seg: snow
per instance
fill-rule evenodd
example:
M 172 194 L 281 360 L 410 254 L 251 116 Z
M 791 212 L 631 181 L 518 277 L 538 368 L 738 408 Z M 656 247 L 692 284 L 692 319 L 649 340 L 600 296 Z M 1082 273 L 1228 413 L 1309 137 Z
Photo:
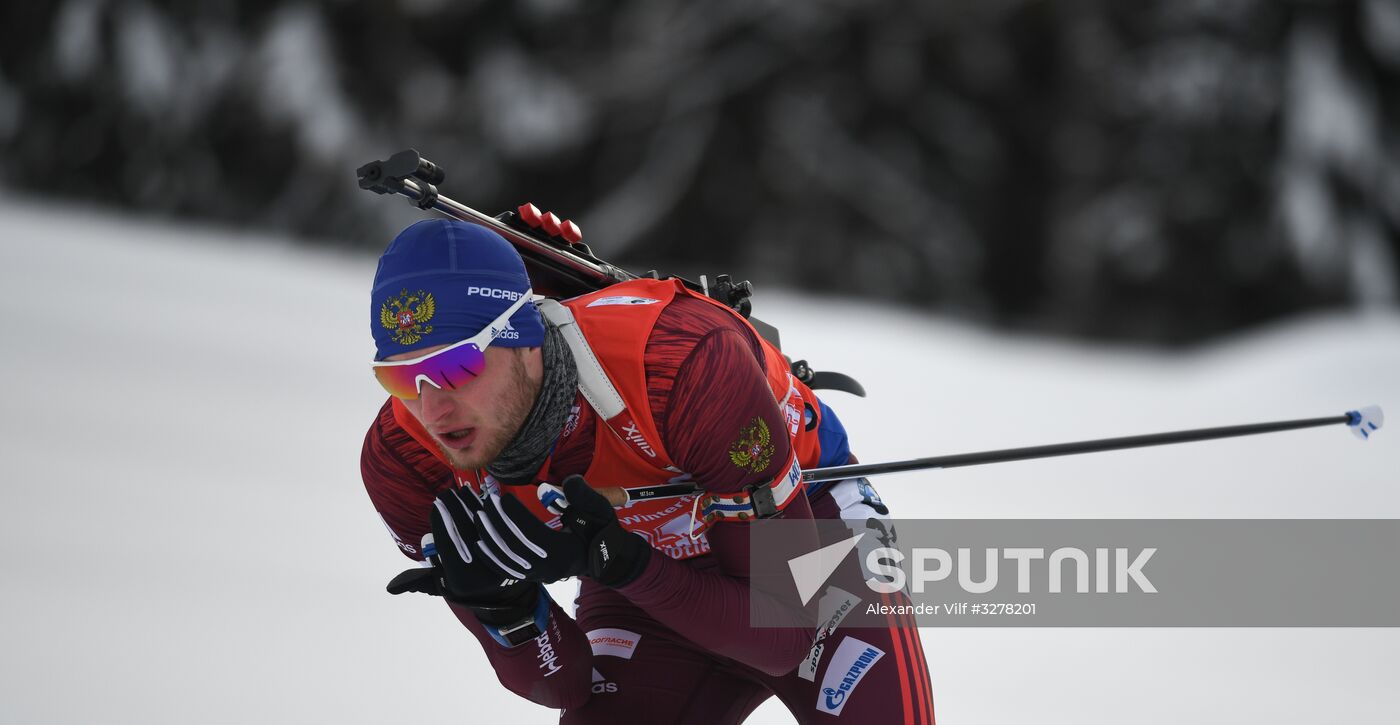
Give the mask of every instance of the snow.
M 357 723 L 478 721 L 551 722 L 554 715 L 500 688 L 477 646 L 440 604 L 425 597 L 389 597 L 382 585 L 407 564 L 385 533 L 360 485 L 357 460 L 362 433 L 383 398 L 368 373 L 367 291 L 374 259 L 307 250 L 282 241 L 0 198 L 0 339 L 6 340 L 0 370 L 10 382 L 0 422 L 0 561 L 5 575 L 0 614 L 0 723 Z M 1393 311 L 1303 318 L 1186 353 L 1100 347 L 994 334 L 903 309 L 775 292 L 759 282 L 759 314 L 782 329 L 787 351 L 864 381 L 869 399 L 831 394 L 863 461 L 873 461 L 1182 428 L 1334 414 L 1370 403 L 1394 406 L 1400 397 L 1400 316 Z M 1400 635 L 1389 629 L 924 629 L 940 721 L 962 723 L 1390 722 L 1399 706 Z M 1400 517 L 1400 451 L 1390 430 L 1363 445 L 1339 427 L 1244 439 L 880 478 L 875 482 L 888 503 L 903 517 Z M 771 700 L 751 721 L 791 722 Z
M 262 111 L 272 120 L 285 120 L 295 124 L 300 141 L 300 148 L 309 150 L 318 161 L 330 161 L 338 158 L 346 146 L 358 141 L 364 134 L 340 86 L 323 15 L 314 5 L 291 5 L 277 11 L 262 38 L 257 52 L 260 74 L 255 86 L 259 88 Z
M 1376 150 L 1383 147 L 1379 104 L 1373 86 L 1347 73 L 1337 41 L 1322 26 L 1305 22 L 1291 33 L 1288 69 L 1288 107 L 1284 114 L 1285 152 L 1280 179 L 1282 220 L 1303 270 L 1315 284 L 1352 271 L 1350 287 L 1363 299 L 1385 294 L 1377 284 L 1383 275 L 1365 274 L 1346 268 L 1345 260 L 1352 257 L 1383 264 L 1388 260 L 1376 260 L 1364 228 L 1348 229 L 1344 217 L 1351 215 L 1372 216 L 1368 210 L 1349 210 L 1342 199 L 1333 198 L 1329 176 L 1335 176 L 1368 189 L 1384 168 Z M 1347 245 L 1361 245 L 1359 254 Z
M 587 98 L 564 77 L 551 71 L 547 65 L 536 62 L 514 45 L 502 44 L 481 52 L 469 82 L 477 87 L 474 94 L 491 113 L 481 114 L 487 144 L 509 158 L 538 161 L 556 158 L 562 151 L 578 147 L 585 141 L 594 122 L 594 111 Z
M 80 80 L 92 72 L 98 60 L 100 38 L 101 6 L 94 0 L 67 0 L 57 12 L 53 34 L 53 62 L 58 75 L 68 81 Z
M 116 33 L 117 61 L 125 99 L 149 117 L 155 118 L 167 113 L 178 90 L 178 67 L 180 63 L 175 41 L 176 33 L 164 16 L 144 4 L 137 3 L 129 11 L 116 16 L 118 28 Z M 63 48 L 64 41 L 59 40 L 59 47 L 63 53 L 75 56 L 70 63 L 74 69 L 91 66 L 92 61 Z

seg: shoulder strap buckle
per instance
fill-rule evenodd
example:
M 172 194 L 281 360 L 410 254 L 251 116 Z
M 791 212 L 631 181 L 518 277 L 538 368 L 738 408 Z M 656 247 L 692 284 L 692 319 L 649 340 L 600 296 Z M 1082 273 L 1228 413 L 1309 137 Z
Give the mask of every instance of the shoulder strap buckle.
M 696 506 L 699 511 L 698 519 L 707 526 L 718 520 L 747 521 L 775 516 L 787 507 L 803 489 L 801 468 L 795 451 L 792 451 L 786 472 L 774 481 L 754 483 L 744 487 L 741 491 L 731 495 L 706 494 L 696 499 Z M 694 509 L 692 515 L 692 530 L 697 517 Z
M 744 487 L 751 501 L 753 516 L 760 519 L 772 517 L 780 512 L 776 502 L 773 489 L 767 483 L 757 483 Z

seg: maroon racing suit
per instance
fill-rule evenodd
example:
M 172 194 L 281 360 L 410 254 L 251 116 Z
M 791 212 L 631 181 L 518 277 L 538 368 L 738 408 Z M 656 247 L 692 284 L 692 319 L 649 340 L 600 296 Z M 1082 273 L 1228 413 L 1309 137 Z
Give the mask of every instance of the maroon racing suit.
M 666 722 L 717 725 L 742 722 L 765 698 L 776 695 L 802 724 L 827 722 L 933 724 L 931 685 L 918 631 L 910 616 L 889 616 L 887 628 L 837 629 L 818 644 L 812 627 L 749 627 L 751 607 L 765 607 L 762 591 L 750 589 L 746 523 L 719 521 L 707 531 L 709 553 L 687 558 L 653 555 L 641 576 L 616 590 L 583 578 L 573 619 L 555 603 L 545 632 L 532 643 L 507 649 L 490 636 L 469 610 L 448 604 L 482 645 L 501 682 L 514 693 L 547 707 L 562 709 L 563 723 Z M 723 310 L 700 300 L 679 296 L 662 311 L 646 343 L 644 360 L 649 404 L 663 445 L 676 465 L 705 491 L 732 494 L 751 484 L 772 481 L 789 457 L 787 436 L 771 436 L 775 449 L 768 468 L 754 471 L 730 462 L 737 433 L 759 416 L 775 432 L 786 427 L 760 363 L 763 355 L 751 328 Z M 436 493 L 462 484 L 450 469 L 399 425 L 387 401 L 365 437 L 361 466 L 367 493 L 404 554 L 421 562 L 417 544 L 430 529 L 429 516 Z M 801 495 L 779 515 L 792 519 L 830 518 L 879 524 L 884 515 L 857 492 L 863 482 L 844 481 Z M 577 419 L 571 419 L 546 466 L 544 479 L 556 482 L 590 468 L 597 417 L 580 394 Z M 533 487 L 524 487 L 520 498 L 534 496 Z M 898 594 L 889 596 L 885 603 L 903 603 Z

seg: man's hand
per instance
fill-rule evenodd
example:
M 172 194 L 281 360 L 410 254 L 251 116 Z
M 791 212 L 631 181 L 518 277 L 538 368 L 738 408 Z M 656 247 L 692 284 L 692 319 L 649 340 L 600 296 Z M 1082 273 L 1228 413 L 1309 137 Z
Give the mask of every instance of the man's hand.
M 554 530 L 542 522 L 512 495 L 493 494 L 479 501 L 469 496 L 467 503 L 478 527 L 480 549 L 487 563 L 503 576 L 532 582 L 549 583 L 585 573 L 587 558 L 585 548 L 579 537 L 568 532 Z
M 422 551 L 433 566 L 410 569 L 399 574 L 386 586 L 389 593 L 419 592 L 446 598 L 474 609 L 485 611 L 528 609 L 534 608 L 536 586 L 503 575 L 487 563 L 479 546 L 479 536 L 473 513 L 466 501 L 476 501 L 476 497 L 470 490 L 448 489 L 438 494 L 431 517 L 432 533 L 424 537 Z
M 562 489 L 565 500 L 561 501 L 554 495 L 549 497 L 551 510 L 560 513 L 564 526 L 586 544 L 586 574 L 599 583 L 612 587 L 619 587 L 631 582 L 645 569 L 651 554 L 651 545 L 639 535 L 627 531 L 621 526 L 609 501 L 590 486 L 581 475 L 572 475 L 564 481 Z

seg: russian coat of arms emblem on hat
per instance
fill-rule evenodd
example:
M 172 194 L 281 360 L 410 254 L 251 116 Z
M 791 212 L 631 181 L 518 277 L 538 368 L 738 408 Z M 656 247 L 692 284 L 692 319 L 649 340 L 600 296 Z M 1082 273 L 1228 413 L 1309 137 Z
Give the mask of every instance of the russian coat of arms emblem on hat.
M 405 346 L 414 344 L 433 331 L 432 325 L 426 324 L 435 314 L 435 301 L 432 294 L 420 290 L 411 294 L 404 288 L 397 297 L 390 297 L 381 305 L 380 322 L 382 326 L 392 331 L 392 336 L 395 342 Z

